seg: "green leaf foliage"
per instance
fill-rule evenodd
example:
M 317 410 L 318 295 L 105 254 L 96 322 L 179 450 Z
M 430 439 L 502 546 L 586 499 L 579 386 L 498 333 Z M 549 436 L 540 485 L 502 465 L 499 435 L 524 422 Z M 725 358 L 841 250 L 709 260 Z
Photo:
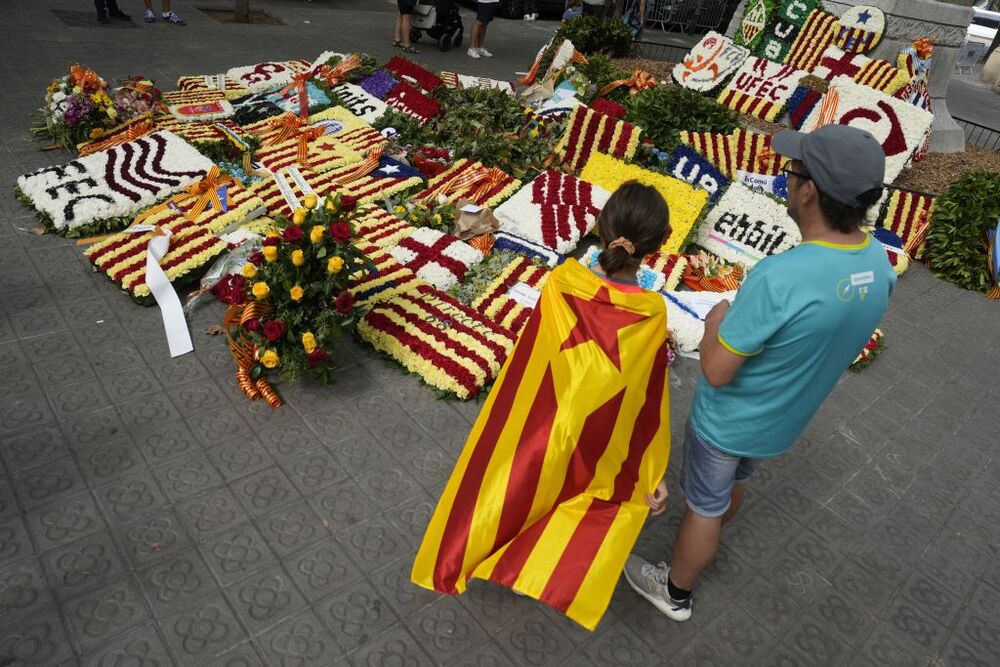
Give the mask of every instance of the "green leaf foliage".
M 737 127 L 738 117 L 735 112 L 693 91 L 676 86 L 659 86 L 628 96 L 625 102 L 627 110 L 625 120 L 640 126 L 657 147 L 665 151 L 673 150 L 679 143 L 679 131 L 731 133 Z
M 603 54 L 613 57 L 626 57 L 630 50 L 632 39 L 632 34 L 624 22 L 617 20 L 604 20 L 593 16 L 581 15 L 562 24 L 556 34 L 553 44 L 557 46 L 567 39 L 571 41 L 576 49 L 589 57 L 593 54 Z
M 936 275 L 966 289 L 983 292 L 989 291 L 991 284 L 986 247 L 986 229 L 997 227 L 1000 208 L 1000 173 L 984 171 L 972 171 L 948 188 L 945 194 L 936 200 L 927 238 L 927 263 Z

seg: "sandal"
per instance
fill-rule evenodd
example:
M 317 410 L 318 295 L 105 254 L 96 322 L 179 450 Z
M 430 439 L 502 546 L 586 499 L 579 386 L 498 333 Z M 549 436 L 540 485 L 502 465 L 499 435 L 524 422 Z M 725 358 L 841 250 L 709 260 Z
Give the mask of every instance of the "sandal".
M 401 48 L 405 52 L 411 54 L 418 54 L 421 52 L 411 46 L 405 46 Z

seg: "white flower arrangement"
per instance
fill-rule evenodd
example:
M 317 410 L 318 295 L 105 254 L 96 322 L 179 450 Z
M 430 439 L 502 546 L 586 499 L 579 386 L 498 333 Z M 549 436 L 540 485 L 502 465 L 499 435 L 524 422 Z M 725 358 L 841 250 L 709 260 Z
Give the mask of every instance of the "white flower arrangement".
M 199 180 L 215 165 L 177 135 L 167 131 L 159 131 L 119 146 L 74 160 L 64 165 L 44 168 L 18 178 L 17 185 L 35 209 L 48 219 L 56 230 L 69 230 L 112 218 L 130 217 L 139 211 Z
M 801 233 L 794 221 L 788 216 L 785 205 L 763 194 L 758 193 L 740 183 L 733 183 L 699 226 L 695 243 L 710 252 L 729 262 L 742 264 L 750 268 L 766 256 L 783 252 L 801 243 Z
M 484 255 L 481 251 L 462 241 L 443 232 L 427 227 L 421 227 L 400 241 L 390 252 L 397 261 L 413 270 L 418 278 L 439 289 L 446 290 L 454 286 L 463 279 L 467 270 L 473 265 L 482 261 Z
M 687 295 L 696 294 L 691 292 L 669 291 L 662 292 L 667 309 L 667 328 L 671 333 L 674 341 L 681 352 L 691 353 L 699 349 L 704 333 L 704 321 L 696 310 L 689 306 Z M 733 300 L 738 292 L 732 291 L 719 293 L 718 298 L 723 299 Z
M 745 47 L 737 45 L 730 39 L 712 30 L 701 39 L 672 71 L 673 78 L 680 86 L 704 93 L 712 92 L 725 82 L 743 63 L 750 56 L 750 50 Z
M 772 122 L 783 113 L 800 81 L 808 73 L 790 66 L 756 57 L 751 57 L 746 60 L 720 94 L 718 102 L 740 113 L 745 113 Z
M 500 222 L 500 230 L 544 246 L 561 254 L 566 254 L 575 249 L 580 240 L 594 227 L 600 211 L 610 197 L 610 193 L 602 188 L 561 172 L 547 171 L 525 186 L 493 212 Z
M 849 125 L 870 132 L 881 144 L 886 156 L 885 182 L 892 183 L 909 163 L 915 151 L 920 148 L 933 121 L 933 114 L 925 110 L 855 82 L 845 75 L 834 77 L 829 89 L 835 92 L 839 99 L 831 122 Z M 817 105 L 805 122 L 804 128 L 815 128 L 823 105 Z
M 263 62 L 247 66 L 230 68 L 226 73 L 227 78 L 237 81 L 253 93 L 267 92 L 291 83 L 297 71 L 289 63 L 279 62 Z

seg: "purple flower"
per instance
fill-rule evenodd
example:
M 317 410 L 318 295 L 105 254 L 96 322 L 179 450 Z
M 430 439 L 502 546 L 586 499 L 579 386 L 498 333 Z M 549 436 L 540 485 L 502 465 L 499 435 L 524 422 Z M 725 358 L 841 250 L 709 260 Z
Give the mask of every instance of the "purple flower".
M 361 81 L 359 85 L 371 95 L 381 100 L 384 99 L 400 82 L 387 71 L 383 69 L 379 69 L 368 77 Z
M 78 123 L 91 112 L 94 108 L 93 102 L 86 95 L 80 94 L 73 94 L 65 100 L 64 122 L 68 125 L 72 126 Z

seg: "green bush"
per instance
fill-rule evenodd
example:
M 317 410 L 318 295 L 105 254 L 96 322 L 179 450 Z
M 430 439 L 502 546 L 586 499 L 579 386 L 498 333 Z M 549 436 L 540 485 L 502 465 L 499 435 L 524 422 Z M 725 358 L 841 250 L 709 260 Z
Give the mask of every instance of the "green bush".
M 660 150 L 669 151 L 679 145 L 679 131 L 730 133 L 737 128 L 738 118 L 735 112 L 695 92 L 676 86 L 658 86 L 628 97 L 625 103 L 627 110 L 625 120 L 640 126 Z
M 936 200 L 932 219 L 927 238 L 927 263 L 936 275 L 966 289 L 983 292 L 989 291 L 992 283 L 988 267 L 988 256 L 985 249 L 986 229 L 995 227 L 1000 213 L 1000 173 L 975 171 L 967 174 L 947 189 L 945 194 Z
M 565 39 L 572 41 L 577 51 L 589 56 L 593 54 L 603 54 L 616 58 L 627 57 L 631 48 L 632 35 L 625 23 L 619 20 L 603 20 L 593 16 L 584 16 L 574 18 L 563 24 L 557 32 L 553 44 L 557 47 Z

